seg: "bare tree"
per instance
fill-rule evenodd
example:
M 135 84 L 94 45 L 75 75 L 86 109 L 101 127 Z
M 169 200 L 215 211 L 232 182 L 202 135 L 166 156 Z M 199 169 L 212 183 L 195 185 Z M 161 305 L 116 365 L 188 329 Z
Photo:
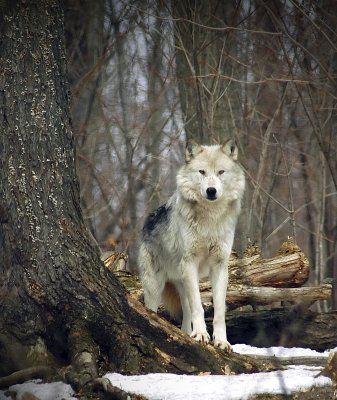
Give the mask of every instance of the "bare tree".
M 102 129 L 103 111 L 102 93 L 105 67 L 110 54 L 104 32 L 105 2 L 101 0 L 94 2 L 89 1 L 67 0 L 65 4 L 65 28 L 68 69 L 68 78 L 71 85 L 72 96 L 71 107 L 71 113 L 74 127 L 77 155 L 78 174 L 81 185 L 81 203 L 87 224 L 94 236 L 97 236 L 97 231 L 92 214 L 92 206 L 95 202 L 96 170 L 100 160 L 100 147 L 106 138 Z

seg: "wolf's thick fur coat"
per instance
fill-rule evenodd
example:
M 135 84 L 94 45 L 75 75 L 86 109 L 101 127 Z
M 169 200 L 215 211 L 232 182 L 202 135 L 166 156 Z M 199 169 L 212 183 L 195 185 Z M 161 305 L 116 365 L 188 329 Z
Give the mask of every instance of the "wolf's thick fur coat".
M 214 345 L 230 350 L 230 345 L 227 340 L 225 320 L 225 301 L 228 279 L 228 262 L 233 242 L 236 223 L 240 210 L 245 183 L 244 174 L 237 160 L 237 148 L 233 141 L 229 141 L 223 145 L 204 146 L 195 144 L 188 144 L 186 151 L 186 164 L 182 166 L 177 175 L 177 189 L 167 203 L 148 216 L 143 227 L 143 236 L 139 254 L 139 268 L 144 290 L 144 298 L 146 306 L 155 312 L 162 301 L 171 314 L 178 314 L 182 308 L 182 330 L 201 342 L 209 343 L 209 336 L 206 327 L 199 289 L 199 279 L 210 275 L 212 285 L 214 310 L 213 331 Z

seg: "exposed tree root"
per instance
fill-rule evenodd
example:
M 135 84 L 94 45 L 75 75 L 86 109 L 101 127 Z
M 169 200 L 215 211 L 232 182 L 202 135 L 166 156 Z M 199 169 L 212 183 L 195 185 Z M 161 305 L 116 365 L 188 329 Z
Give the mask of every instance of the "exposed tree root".
M 90 333 L 82 321 L 74 323 L 68 337 L 68 345 L 71 362 L 72 367 L 66 375 L 67 381 L 77 390 L 97 378 L 98 374 L 97 361 L 98 349 L 96 343 L 93 341 Z
M 146 398 L 142 396 L 128 393 L 112 385 L 110 381 L 106 378 L 97 378 L 92 384 L 92 390 L 95 392 L 101 393 L 103 396 L 104 400 L 142 400 L 142 399 L 146 400 Z

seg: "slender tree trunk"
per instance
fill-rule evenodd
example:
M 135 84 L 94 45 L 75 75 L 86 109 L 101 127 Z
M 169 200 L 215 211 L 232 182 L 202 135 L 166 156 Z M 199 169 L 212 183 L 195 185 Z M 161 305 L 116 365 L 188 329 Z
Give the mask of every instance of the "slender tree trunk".
M 93 234 L 97 237 L 94 215 L 95 205 L 97 201 L 97 194 L 95 200 L 95 191 L 97 187 L 95 179 L 95 170 L 101 158 L 101 153 L 98 151 L 101 143 L 104 142 L 102 128 L 104 119 L 102 102 L 101 98 L 104 78 L 104 28 L 105 4 L 104 0 L 98 0 L 94 2 L 87 0 L 68 0 L 64 1 L 65 17 L 66 54 L 68 62 L 68 75 L 72 90 L 71 113 L 77 152 L 78 175 L 81 187 L 80 195 L 82 208 L 87 225 Z
M 149 133 L 146 139 L 146 152 L 151 158 L 151 165 L 148 176 L 150 184 L 147 189 L 146 198 L 147 208 L 151 211 L 157 208 L 160 204 L 160 192 L 161 186 L 159 182 L 161 166 L 160 153 L 160 145 L 163 139 L 162 129 L 163 127 L 163 116 L 164 112 L 163 104 L 164 90 L 162 82 L 161 71 L 163 71 L 162 64 L 163 53 L 159 50 L 163 44 L 162 39 L 162 35 L 160 31 L 162 21 L 158 17 L 151 38 L 152 47 L 148 44 L 149 51 L 151 51 L 149 58 L 149 68 L 147 92 L 147 99 L 149 107 L 149 111 L 147 130 Z M 159 16 L 160 10 L 160 5 L 154 10 Z

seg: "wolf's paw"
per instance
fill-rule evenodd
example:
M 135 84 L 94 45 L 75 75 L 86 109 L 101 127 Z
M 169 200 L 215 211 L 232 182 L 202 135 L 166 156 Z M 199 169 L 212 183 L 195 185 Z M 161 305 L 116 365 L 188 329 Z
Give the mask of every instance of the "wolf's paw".
M 193 331 L 190 336 L 196 340 L 197 341 L 204 344 L 208 344 L 210 340 L 210 337 L 207 331 L 205 330 L 203 331 Z
M 214 342 L 213 340 L 214 347 L 217 347 L 224 350 L 229 353 L 230 353 L 233 351 L 232 347 L 228 341 L 226 340 L 228 339 L 223 339 L 218 337 L 214 337 Z

